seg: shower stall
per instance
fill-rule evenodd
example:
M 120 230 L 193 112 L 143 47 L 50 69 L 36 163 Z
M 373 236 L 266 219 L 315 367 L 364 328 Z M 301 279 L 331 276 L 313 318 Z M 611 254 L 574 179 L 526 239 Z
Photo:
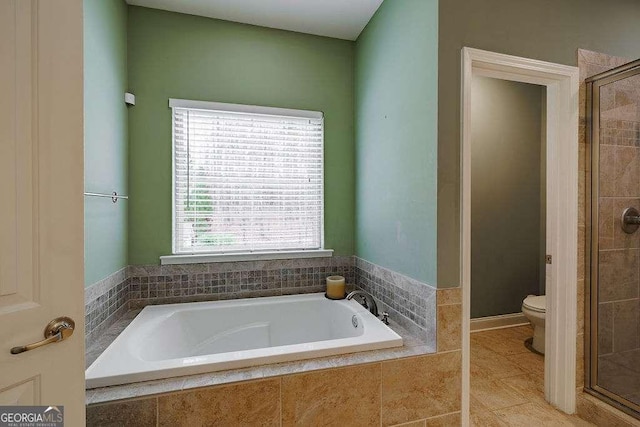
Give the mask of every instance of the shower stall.
M 585 378 L 586 391 L 640 419 L 640 113 L 640 59 L 586 79 L 587 198 L 588 219 L 586 257 L 591 273 L 586 275 L 585 316 L 586 355 Z

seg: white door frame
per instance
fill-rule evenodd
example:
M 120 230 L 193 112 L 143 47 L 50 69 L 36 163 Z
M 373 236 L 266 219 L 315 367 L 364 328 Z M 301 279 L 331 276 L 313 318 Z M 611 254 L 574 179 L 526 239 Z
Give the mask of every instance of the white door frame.
M 470 336 L 471 250 L 471 89 L 473 75 L 541 85 L 547 87 L 546 123 L 547 167 L 547 253 L 553 256 L 553 263 L 547 266 L 547 282 L 546 289 L 547 301 L 545 349 L 545 398 L 554 406 L 567 413 L 575 413 L 576 381 L 577 279 L 578 163 L 578 99 L 579 81 L 578 68 L 464 47 L 462 51 L 461 130 L 461 251 L 463 330 L 462 355 L 462 409 L 464 422 L 468 424 L 470 380 Z

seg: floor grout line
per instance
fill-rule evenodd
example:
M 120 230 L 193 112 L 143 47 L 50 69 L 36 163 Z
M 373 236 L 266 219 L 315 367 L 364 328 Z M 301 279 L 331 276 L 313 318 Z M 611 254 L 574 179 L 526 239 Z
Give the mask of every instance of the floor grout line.
M 476 404 L 476 412 L 472 409 L 471 414 L 479 416 L 483 423 L 488 423 L 485 417 L 492 417 L 494 421 L 508 426 L 515 415 L 519 423 L 526 417 L 526 412 L 533 410 L 530 421 L 534 423 L 539 423 L 538 415 L 542 413 L 557 420 L 559 424 L 568 420 L 575 420 L 576 416 L 566 414 L 557 410 L 544 401 L 544 394 L 540 389 L 543 374 L 539 372 L 539 365 L 543 358 L 535 355 L 527 350 L 503 355 L 500 350 L 509 352 L 515 349 L 521 338 L 524 346 L 524 336 L 533 334 L 533 330 L 528 326 L 526 330 L 521 326 L 488 331 L 483 335 L 479 336 L 471 343 L 472 347 L 481 347 L 483 351 L 475 357 L 482 356 L 482 360 L 499 359 L 499 355 L 512 362 L 508 368 L 496 363 L 480 363 L 485 371 L 481 378 L 472 378 L 472 382 L 483 381 L 493 382 L 494 387 L 499 387 L 499 392 L 509 391 L 505 396 L 509 399 L 514 398 L 521 401 L 497 408 L 491 408 L 485 404 L 492 401 L 491 405 L 508 403 L 508 401 L 500 403 L 500 397 L 493 397 L 495 401 L 475 398 Z M 500 373 L 502 369 L 513 369 L 514 363 L 521 373 L 515 373 L 504 376 Z M 509 380 L 519 377 L 527 381 L 509 383 Z M 497 347 L 497 342 L 502 341 L 505 345 Z M 520 329 L 517 334 L 512 334 L 516 329 Z M 475 363 L 473 353 L 471 363 Z M 471 390 L 473 398 L 474 386 Z M 524 359 L 519 363 L 519 359 Z
M 495 414 L 496 412 L 501 411 L 507 409 L 514 408 L 520 406 L 522 406 L 534 403 L 535 402 L 529 401 L 525 401 L 527 402 L 511 405 L 503 408 L 493 409 L 489 409 L 489 411 Z

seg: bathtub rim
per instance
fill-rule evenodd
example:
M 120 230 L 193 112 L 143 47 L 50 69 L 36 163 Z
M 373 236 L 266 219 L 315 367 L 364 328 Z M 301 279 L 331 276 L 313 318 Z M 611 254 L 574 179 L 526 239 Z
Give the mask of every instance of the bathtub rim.
M 434 338 L 430 339 L 429 334 L 422 330 L 407 328 L 390 318 L 390 328 L 403 338 L 402 347 L 366 351 L 278 363 L 177 377 L 96 388 L 86 390 L 86 404 L 91 405 L 181 391 L 204 387 L 303 373 L 326 369 L 366 364 L 436 353 L 436 343 Z M 114 332 L 121 331 L 143 310 L 131 309 L 112 325 L 105 334 L 104 342 L 97 342 L 92 348 L 102 347 L 102 352 L 114 338 Z
M 322 293 L 312 293 L 297 295 L 277 296 L 254 299 L 243 299 L 160 305 L 145 307 L 126 329 L 114 339 L 110 346 L 85 370 L 85 389 L 123 385 L 140 382 L 160 380 L 175 377 L 222 372 L 232 369 L 244 369 L 249 367 L 308 360 L 320 357 L 327 357 L 402 346 L 402 337 L 381 322 L 366 309 L 354 300 L 327 301 Z M 352 313 L 360 318 L 364 332 L 356 336 L 304 342 L 268 347 L 198 356 L 173 357 L 155 360 L 143 360 L 133 342 L 142 334 L 149 333 L 177 314 L 219 308 L 231 307 L 241 309 L 288 305 L 309 303 L 337 307 L 348 315 Z M 122 371 L 114 370 L 114 362 Z M 138 327 L 131 330 L 127 329 L 132 326 Z M 91 370 L 92 377 L 87 378 Z M 367 328 L 371 328 L 370 332 L 366 332 Z

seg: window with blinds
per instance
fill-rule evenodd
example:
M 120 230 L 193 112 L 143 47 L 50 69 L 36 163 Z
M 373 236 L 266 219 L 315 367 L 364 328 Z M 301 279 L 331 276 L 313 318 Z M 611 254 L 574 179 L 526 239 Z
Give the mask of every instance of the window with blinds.
M 173 192 L 174 223 L 173 228 L 174 254 L 261 252 L 322 249 L 323 243 L 323 115 L 318 112 L 170 99 L 173 115 Z

